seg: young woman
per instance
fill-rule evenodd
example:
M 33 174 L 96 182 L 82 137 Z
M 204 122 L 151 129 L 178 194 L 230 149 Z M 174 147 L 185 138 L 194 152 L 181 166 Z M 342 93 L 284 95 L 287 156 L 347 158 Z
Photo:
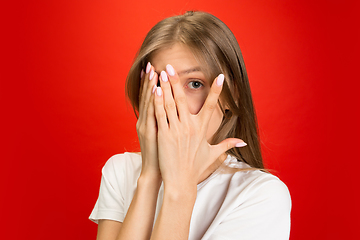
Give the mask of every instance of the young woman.
M 202 12 L 188 12 L 183 15 L 168 18 L 155 25 L 146 36 L 127 78 L 127 94 L 138 116 L 137 129 L 141 153 L 126 153 L 116 155 L 109 159 L 102 171 L 102 178 L 99 197 L 89 219 L 98 223 L 98 239 L 257 239 L 289 239 L 291 201 L 287 187 L 276 177 L 266 172 L 262 163 L 256 119 L 248 79 L 240 49 L 234 36 L 227 26 L 213 15 Z

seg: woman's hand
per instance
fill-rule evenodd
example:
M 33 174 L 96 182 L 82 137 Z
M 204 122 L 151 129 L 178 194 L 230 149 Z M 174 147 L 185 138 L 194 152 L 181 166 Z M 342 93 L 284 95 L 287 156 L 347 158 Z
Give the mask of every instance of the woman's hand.
M 141 72 L 141 81 L 143 81 L 141 93 L 140 97 L 139 110 L 139 117 L 136 126 L 138 136 L 141 150 L 142 160 L 142 167 L 141 176 L 161 178 L 158 161 L 157 144 L 157 129 L 154 109 L 153 100 L 154 96 L 153 91 L 157 85 L 158 77 L 157 73 L 154 71 L 154 67 L 149 62 L 146 67 L 146 70 Z
M 154 221 L 157 199 L 161 181 L 161 176 L 159 168 L 158 160 L 156 136 L 157 132 L 154 109 L 152 89 L 157 85 L 158 77 L 150 63 L 148 63 L 145 73 L 141 71 L 141 81 L 143 81 L 139 106 L 139 117 L 136 126 L 141 149 L 142 161 L 142 168 L 132 200 L 122 224 L 117 225 L 118 234 L 116 239 L 135 239 L 144 240 L 150 238 Z M 107 227 L 111 227 L 107 221 Z
M 221 92 L 224 79 L 224 75 L 220 74 L 214 81 L 209 94 L 200 112 L 196 115 L 192 115 L 189 111 L 185 93 L 182 85 L 177 74 L 170 64 L 166 66 L 167 72 L 161 72 L 161 88 L 157 87 L 154 100 L 156 120 L 158 125 L 158 148 L 159 162 L 161 173 L 165 186 L 168 184 L 179 188 L 179 190 L 185 190 L 185 187 L 196 186 L 202 173 L 212 164 L 217 160 L 220 155 L 224 153 L 229 149 L 233 147 L 246 145 L 242 140 L 233 138 L 227 139 L 216 145 L 210 145 L 207 141 L 206 134 L 210 118 L 218 103 L 218 99 Z

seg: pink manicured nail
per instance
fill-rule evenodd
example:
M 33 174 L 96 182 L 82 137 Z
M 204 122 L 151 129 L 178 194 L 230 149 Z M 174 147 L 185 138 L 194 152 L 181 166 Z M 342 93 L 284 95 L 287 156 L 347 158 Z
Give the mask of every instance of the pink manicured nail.
M 171 76 L 174 76 L 175 75 L 175 71 L 173 67 L 169 64 L 167 66 L 166 64 L 166 69 L 167 73 Z
M 152 70 L 150 71 L 149 80 L 152 80 L 154 76 L 154 70 Z
M 154 85 L 152 91 L 152 93 L 154 93 L 157 87 L 157 85 Z
M 156 89 L 156 93 L 159 97 L 160 96 L 162 95 L 162 91 L 161 87 L 157 87 Z
M 162 71 L 161 73 L 161 77 L 162 81 L 167 82 L 168 80 L 168 79 L 167 75 L 165 71 Z
M 146 73 L 149 73 L 151 68 L 151 65 L 149 61 L 146 67 Z
M 216 82 L 218 86 L 221 86 L 223 84 L 224 80 L 224 75 L 222 74 L 221 73 L 218 77 Z
M 235 147 L 243 147 L 248 145 L 244 142 L 238 142 L 240 143 L 236 143 Z
M 140 78 L 142 78 L 144 75 L 144 70 L 142 69 L 140 74 Z

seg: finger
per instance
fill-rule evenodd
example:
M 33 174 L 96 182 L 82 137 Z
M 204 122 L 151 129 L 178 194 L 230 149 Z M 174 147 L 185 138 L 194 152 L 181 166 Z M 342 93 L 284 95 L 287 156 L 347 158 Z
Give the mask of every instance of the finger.
M 157 85 L 158 77 L 157 73 L 155 72 L 153 67 L 151 67 L 151 69 L 149 73 L 148 80 L 149 80 L 148 83 L 147 90 L 145 94 L 144 102 L 144 106 L 147 110 L 147 108 L 151 102 L 149 101 L 152 94 L 155 86 Z
M 169 84 L 168 78 L 169 80 L 168 76 L 165 71 L 162 71 L 160 75 L 160 82 L 161 88 L 163 92 L 164 98 L 164 104 L 166 113 L 169 121 L 170 127 L 178 122 L 178 119 L 176 105 L 173 96 L 170 83 Z
M 149 82 L 144 80 L 148 77 L 148 73 L 150 72 L 151 64 L 152 63 L 148 62 L 146 68 L 145 67 L 145 72 L 143 72 L 143 76 L 141 80 L 142 80 L 140 85 L 141 85 L 140 91 L 140 95 L 139 110 L 139 114 L 141 113 L 143 104 L 145 100 L 144 101 L 144 96 Z
M 155 115 L 159 131 L 160 130 L 168 129 L 167 118 L 166 112 L 164 108 L 164 104 L 162 91 L 161 87 L 157 87 L 154 94 L 154 101 Z
M 223 141 L 216 145 L 213 145 L 211 146 L 212 156 L 216 156 L 216 158 L 230 149 L 234 147 L 244 147 L 247 145 L 243 140 L 235 138 L 230 138 L 223 140 Z
M 149 80 L 151 68 L 152 67 L 150 62 L 148 62 L 145 69 L 145 72 L 144 72 L 141 87 L 140 97 L 139 110 L 140 113 L 140 110 L 143 106 L 146 101 L 145 97 L 146 95 L 147 90 L 148 90 L 149 83 L 148 79 Z
M 144 75 L 145 74 L 144 69 L 142 69 L 140 75 L 140 79 L 142 79 Z
M 220 74 L 214 81 L 212 85 L 209 93 L 207 97 L 203 106 L 198 114 L 200 117 L 204 122 L 204 123 L 208 124 L 208 123 L 213 112 L 216 107 L 217 107 L 219 96 L 221 92 L 224 80 L 224 75 Z
M 153 93 L 150 97 L 149 101 L 150 105 L 149 103 L 147 110 L 146 118 L 147 134 L 154 134 L 154 132 L 156 128 L 155 112 L 154 103 L 153 105 L 154 99 L 154 95 Z
M 149 100 L 152 93 L 153 87 L 157 84 L 158 78 L 158 76 L 154 69 L 154 66 L 153 68 L 149 62 L 146 69 L 145 79 L 143 85 L 142 98 L 141 96 L 139 110 L 139 115 L 143 114 L 144 116 L 147 110 L 147 106 L 148 106 L 150 102 Z
M 185 121 L 189 115 L 189 111 L 186 96 L 183 90 L 183 86 L 181 84 L 179 77 L 173 67 L 169 64 L 166 66 L 166 70 L 169 76 L 169 78 L 176 106 L 180 121 Z

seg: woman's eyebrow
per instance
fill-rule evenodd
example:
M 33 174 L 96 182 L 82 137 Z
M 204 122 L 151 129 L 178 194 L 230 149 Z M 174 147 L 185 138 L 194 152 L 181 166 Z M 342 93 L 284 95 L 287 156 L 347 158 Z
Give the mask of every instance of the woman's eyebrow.
M 192 68 L 180 71 L 179 73 L 178 71 L 178 76 L 180 76 L 184 74 L 188 74 L 194 72 L 201 71 L 201 69 L 198 65 L 197 67 Z

